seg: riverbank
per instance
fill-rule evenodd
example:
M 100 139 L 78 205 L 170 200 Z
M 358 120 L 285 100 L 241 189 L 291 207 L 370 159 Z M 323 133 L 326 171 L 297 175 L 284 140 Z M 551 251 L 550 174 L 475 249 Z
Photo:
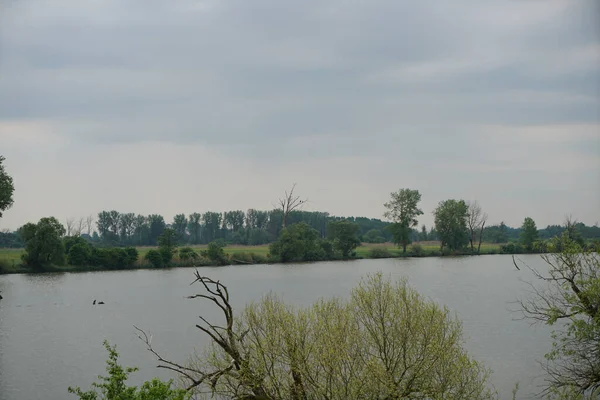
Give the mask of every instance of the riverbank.
M 470 249 L 460 252 L 451 253 L 441 252 L 439 242 L 418 242 L 408 247 L 406 253 L 391 243 L 372 244 L 364 243 L 355 249 L 355 256 L 351 259 L 371 259 L 409 257 L 430 257 L 466 255 L 471 255 Z M 114 268 L 107 268 L 100 266 L 76 266 L 72 265 L 56 266 L 49 266 L 41 270 L 34 270 L 22 265 L 21 259 L 24 249 L 0 249 L 0 274 L 54 272 L 76 272 L 114 270 Z M 252 246 L 230 245 L 223 248 L 227 259 L 226 264 L 237 264 L 250 265 L 274 263 L 278 261 L 269 259 L 269 245 Z M 202 251 L 206 250 L 206 245 L 191 247 L 198 256 L 195 260 L 181 260 L 176 256 L 169 267 L 217 266 L 224 265 L 201 256 Z M 145 255 L 151 250 L 157 247 L 136 247 L 138 254 L 138 259 L 134 265 L 123 269 L 151 269 L 155 268 L 145 259 Z M 501 244 L 482 243 L 480 255 L 501 253 Z

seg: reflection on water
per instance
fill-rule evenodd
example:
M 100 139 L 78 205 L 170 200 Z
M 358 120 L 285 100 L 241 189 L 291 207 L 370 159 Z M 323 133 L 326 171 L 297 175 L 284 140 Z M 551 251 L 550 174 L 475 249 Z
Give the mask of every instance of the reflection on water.
M 152 270 L 17 275 L 0 276 L 0 289 L 4 297 L 0 304 L 0 400 L 45 399 L 68 399 L 67 388 L 70 384 L 86 387 L 103 371 L 106 354 L 101 342 L 105 339 L 117 345 L 124 364 L 142 367 L 133 379 L 134 383 L 157 376 L 171 377 L 168 372 L 154 368 L 156 362 L 137 338 L 133 324 L 151 332 L 156 349 L 183 362 L 194 349 L 200 349 L 208 342 L 194 326 L 199 314 L 212 319 L 220 316 L 206 302 L 184 299 L 198 289 L 188 284 L 193 280 L 192 269 Z M 345 296 L 361 277 L 370 272 L 381 271 L 394 277 L 407 277 L 411 285 L 424 294 L 456 311 L 464 323 L 466 345 L 472 355 L 494 371 L 493 382 L 504 398 L 508 398 L 515 383 L 520 382 L 519 398 L 532 398 L 543 383 L 543 374 L 537 362 L 550 347 L 550 332 L 546 326 L 530 326 L 528 322 L 515 320 L 513 300 L 525 295 L 527 287 L 519 278 L 532 282 L 533 278 L 526 270 L 516 271 L 509 256 L 496 255 L 476 257 L 369 260 L 293 265 L 234 266 L 202 269 L 203 274 L 220 280 L 229 287 L 234 306 L 238 308 L 270 291 L 274 291 L 295 304 L 306 305 L 323 296 Z M 525 256 L 528 265 L 544 267 L 538 256 Z M 105 305 L 92 305 L 93 299 L 105 301 Z

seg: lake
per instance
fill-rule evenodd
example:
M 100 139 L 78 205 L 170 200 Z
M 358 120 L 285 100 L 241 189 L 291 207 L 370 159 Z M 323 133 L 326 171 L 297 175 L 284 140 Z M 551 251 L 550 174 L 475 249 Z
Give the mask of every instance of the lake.
M 200 314 L 208 318 L 219 316 L 208 303 L 199 299 L 189 300 L 184 297 L 201 291 L 199 287 L 189 285 L 193 279 L 193 268 L 180 268 L 167 270 L 146 270 L 20 275 L 0 275 L 0 289 L 4 298 L 0 303 L 0 400 L 65 399 L 76 397 L 67 393 L 67 386 L 80 385 L 84 390 L 104 371 L 107 354 L 102 344 L 104 338 L 117 345 L 123 365 L 141 367 L 131 381 L 136 384 L 153 376 L 172 377 L 168 371 L 156 368 L 156 361 L 136 335 L 133 324 L 152 334 L 155 349 L 175 360 L 184 362 L 195 349 L 201 349 L 208 341 L 195 326 Z M 492 382 L 503 398 L 509 398 L 515 383 L 520 382 L 519 399 L 533 398 L 544 382 L 544 374 L 538 363 L 550 348 L 550 328 L 519 320 L 514 300 L 527 295 L 527 281 L 535 280 L 526 268 L 516 270 L 509 255 L 493 255 L 476 257 L 364 260 L 293 265 L 274 265 L 207 267 L 201 268 L 202 274 L 228 285 L 234 307 L 238 308 L 270 291 L 278 292 L 290 303 L 306 305 L 323 296 L 347 296 L 350 290 L 366 274 L 381 271 L 395 278 L 406 277 L 411 285 L 425 295 L 455 311 L 464 323 L 466 346 L 472 356 L 493 370 Z M 538 255 L 520 256 L 529 266 L 544 269 L 545 265 Z M 105 301 L 104 305 L 92 305 L 93 299 Z

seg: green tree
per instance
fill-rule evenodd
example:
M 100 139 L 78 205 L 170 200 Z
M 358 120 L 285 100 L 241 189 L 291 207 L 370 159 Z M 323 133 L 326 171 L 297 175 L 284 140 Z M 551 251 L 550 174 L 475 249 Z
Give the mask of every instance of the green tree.
M 179 258 L 181 262 L 186 263 L 186 264 L 194 261 L 198 259 L 198 255 L 194 250 L 193 248 L 189 247 L 182 247 L 179 251 Z
M 521 227 L 520 243 L 528 250 L 526 251 L 532 251 L 534 242 L 538 239 L 538 231 L 535 223 L 533 219 L 529 217 L 526 217 Z
M 418 222 L 417 217 L 423 214 L 422 210 L 418 208 L 418 204 L 421 199 L 421 195 L 418 190 L 405 189 L 401 189 L 397 192 L 391 193 L 391 200 L 383 205 L 389 210 L 384 213 L 385 217 L 394 221 L 395 227 L 391 230 L 393 234 L 395 243 L 403 248 L 403 252 L 406 253 L 406 247 L 411 242 L 410 238 L 411 232 L 413 227 L 417 226 Z
M 286 228 L 282 229 L 278 239 L 270 245 L 270 255 L 280 262 L 317 261 L 325 258 L 325 253 L 320 244 L 319 233 L 314 229 L 304 222 L 300 222 L 292 225 L 288 225 Z
M 385 242 L 385 238 L 380 230 L 376 229 L 370 229 L 370 230 L 366 232 L 363 238 L 364 241 L 370 243 L 383 243 Z
M 157 214 L 152 214 L 147 217 L 149 228 L 149 244 L 156 245 L 158 241 L 158 239 L 163 233 L 166 227 L 166 224 L 163 217 Z
M 19 233 L 25 244 L 25 254 L 23 254 L 23 261 L 28 265 L 37 268 L 49 265 L 63 265 L 65 260 L 65 250 L 62 238 L 65 233 L 65 229 L 55 217 L 43 218 L 36 224 L 29 223 L 20 228 Z
M 174 216 L 174 220 L 172 225 L 172 229 L 176 232 L 177 243 L 184 243 L 186 236 L 186 230 L 188 225 L 188 221 L 185 214 L 178 214 Z
M 82 266 L 89 265 L 92 252 L 89 244 L 85 242 L 78 242 L 71 246 L 67 252 L 67 261 L 69 265 L 78 266 Z
M 434 211 L 434 218 L 436 230 L 441 243 L 442 248 L 446 247 L 452 251 L 458 250 L 464 248 L 467 244 L 469 240 L 469 232 L 467 227 L 468 207 L 464 200 L 457 200 L 451 199 L 440 202 L 438 206 Z
M 591 399 L 600 397 L 600 255 L 591 251 L 585 251 L 565 232 L 561 237 L 553 239 L 550 248 L 550 253 L 541 256 L 548 266 L 548 273 L 529 268 L 543 285 L 539 286 L 531 283 L 533 296 L 519 301 L 524 316 L 538 322 L 557 327 L 552 333 L 553 343 L 552 351 L 545 355 L 547 362 L 544 366 L 550 377 L 548 386 L 545 393 L 558 395 L 562 398 L 577 399 L 587 395 Z M 560 253 L 554 250 L 561 249 Z
M 334 400 L 357 399 L 492 399 L 496 396 L 488 389 L 489 371 L 471 358 L 464 348 L 461 322 L 446 308 L 442 307 L 420 295 L 403 280 L 395 283 L 379 274 L 363 279 L 348 298 L 335 298 L 317 301 L 310 307 L 292 307 L 273 294 L 266 295 L 261 301 L 249 304 L 235 320 L 227 289 L 223 284 L 196 273 L 195 281 L 202 284 L 203 292 L 191 298 L 210 300 L 223 313 L 225 322 L 215 325 L 204 319 L 198 328 L 212 338 L 212 346 L 203 355 L 198 355 L 190 365 L 180 366 L 159 358 L 160 365 L 170 366 L 179 371 L 185 380 L 199 392 L 210 393 L 222 398 L 249 399 L 327 399 Z M 156 356 L 148 337 L 142 332 L 141 338 Z
M 163 259 L 164 264 L 167 265 L 171 262 L 173 257 L 176 252 L 177 246 L 177 232 L 170 228 L 166 228 L 158 239 L 159 248 L 159 252 Z
M 223 249 L 225 245 L 222 241 L 211 241 L 208 245 L 206 250 L 202 252 L 202 255 L 207 258 L 213 263 L 217 265 L 224 265 L 228 264 L 228 259 Z
M 127 381 L 131 373 L 136 372 L 137 368 L 121 366 L 118 362 L 118 354 L 115 346 L 111 347 L 107 341 L 104 341 L 104 346 L 109 353 L 106 370 L 109 376 L 99 376 L 100 382 L 96 382 L 92 383 L 92 389 L 84 392 L 78 387 L 69 387 L 68 392 L 78 396 L 80 400 L 186 400 L 191 398 L 191 394 L 183 389 L 178 389 L 173 387 L 173 381 L 164 382 L 156 378 L 150 381 L 144 382 L 140 388 L 133 386 L 127 386 Z
M 351 253 L 360 244 L 360 240 L 358 238 L 358 234 L 360 230 L 358 224 L 345 220 L 329 222 L 327 229 L 329 238 L 333 243 L 333 248 L 341 253 L 344 259 L 349 258 Z
M 13 198 L 14 188 L 13 178 L 6 172 L 3 163 L 6 159 L 0 155 L 0 219 L 3 215 L 3 212 L 10 208 L 14 202 Z
M 200 222 L 202 217 L 202 215 L 198 213 L 193 213 L 189 215 L 188 222 L 188 230 L 190 237 L 190 244 L 196 244 L 200 243 L 201 235 L 201 226 Z

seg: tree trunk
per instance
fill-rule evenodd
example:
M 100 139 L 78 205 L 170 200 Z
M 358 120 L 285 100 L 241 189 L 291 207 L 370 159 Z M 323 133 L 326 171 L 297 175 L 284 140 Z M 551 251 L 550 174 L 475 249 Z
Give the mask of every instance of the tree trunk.
M 480 254 L 480 248 L 482 243 L 482 239 L 485 223 L 487 221 L 483 221 L 480 231 L 478 247 L 478 254 Z

